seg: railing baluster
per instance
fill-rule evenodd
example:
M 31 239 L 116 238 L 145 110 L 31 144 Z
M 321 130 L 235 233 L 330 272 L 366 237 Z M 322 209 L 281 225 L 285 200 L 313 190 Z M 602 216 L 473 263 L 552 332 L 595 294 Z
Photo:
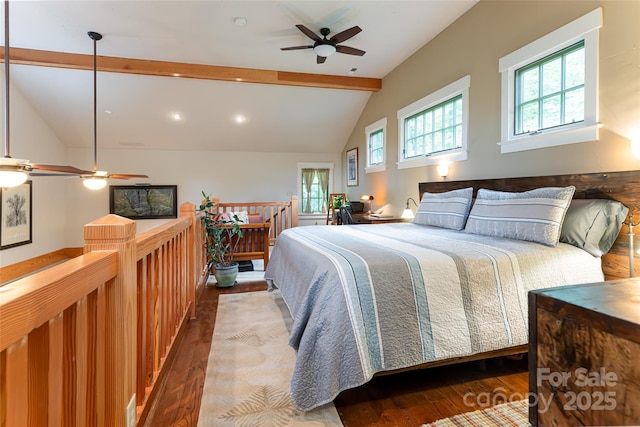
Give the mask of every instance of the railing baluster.
M 202 226 L 193 204 L 180 206 L 180 218 L 135 237 L 135 222 L 121 217 L 108 215 L 85 226 L 85 254 L 4 286 L 0 308 L 3 317 L 0 323 L 0 427 L 67 425 L 122 427 L 126 424 L 126 407 L 135 393 L 139 425 L 143 424 L 158 388 L 158 380 L 187 321 L 194 315 L 196 289 L 202 282 L 204 262 Z

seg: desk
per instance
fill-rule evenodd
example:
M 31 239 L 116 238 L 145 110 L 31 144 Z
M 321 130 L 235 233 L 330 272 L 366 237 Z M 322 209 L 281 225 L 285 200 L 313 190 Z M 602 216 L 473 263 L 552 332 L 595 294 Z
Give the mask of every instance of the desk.
M 382 217 L 384 218 L 370 216 L 369 214 L 365 213 L 352 213 L 353 224 L 372 224 L 391 223 L 408 222 L 412 220 L 398 217 Z
M 640 425 L 640 371 L 638 367 L 638 356 L 640 352 L 640 278 L 536 290 L 529 293 L 529 394 L 536 397 L 535 405 L 530 407 L 529 420 L 532 426 L 571 426 Z

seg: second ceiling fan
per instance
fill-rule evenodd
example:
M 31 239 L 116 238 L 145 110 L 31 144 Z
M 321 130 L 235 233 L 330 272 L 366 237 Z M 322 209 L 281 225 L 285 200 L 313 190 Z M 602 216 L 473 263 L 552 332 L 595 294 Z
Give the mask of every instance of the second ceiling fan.
M 94 61 L 93 66 L 94 88 L 93 108 L 94 128 L 94 141 L 93 145 L 94 151 L 94 162 L 93 173 L 88 175 L 82 175 L 79 177 L 83 178 L 83 184 L 88 188 L 95 190 L 106 187 L 106 178 L 120 179 L 143 178 L 148 178 L 148 175 L 138 174 L 122 174 L 110 173 L 98 170 L 97 161 L 97 41 L 101 40 L 102 36 L 100 33 L 89 31 L 88 36 L 93 40 L 94 48 L 94 52 L 93 57 Z
M 326 58 L 336 52 L 350 55 L 363 56 L 366 52 L 362 50 L 347 46 L 339 45 L 343 42 L 351 38 L 362 31 L 358 25 L 338 33 L 327 39 L 330 32 L 330 28 L 321 28 L 320 32 L 323 37 L 322 38 L 304 25 L 295 25 L 299 30 L 315 42 L 313 45 L 306 45 L 281 48 L 282 51 L 308 49 L 313 49 L 317 56 L 317 63 L 321 64 L 325 62 Z

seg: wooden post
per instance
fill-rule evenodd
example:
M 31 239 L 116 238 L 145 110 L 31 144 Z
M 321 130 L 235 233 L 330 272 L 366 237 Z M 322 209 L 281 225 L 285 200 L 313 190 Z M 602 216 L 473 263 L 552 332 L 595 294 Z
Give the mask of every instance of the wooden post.
M 106 336 L 103 350 L 105 366 L 103 372 L 99 372 L 97 383 L 97 400 L 104 400 L 104 414 L 97 414 L 98 421 L 102 420 L 102 424 L 115 427 L 126 426 L 128 404 L 135 395 L 136 367 L 136 332 L 137 320 L 136 301 L 137 297 L 136 268 L 136 224 L 132 220 L 111 214 L 90 223 L 84 226 L 85 253 L 103 250 L 118 250 L 118 273 L 112 282 L 107 283 L 105 287 L 106 299 L 106 307 L 104 313 L 97 321 L 105 328 Z
M 291 222 L 290 226 L 291 228 L 299 226 L 298 225 L 298 197 L 296 196 L 292 196 L 291 199 Z
M 191 203 L 187 202 L 179 206 L 179 217 L 190 217 L 190 225 L 188 234 L 187 251 L 187 257 L 188 271 L 187 275 L 188 279 L 187 287 L 187 304 L 191 302 L 191 318 L 194 319 L 196 306 L 195 296 L 195 292 L 199 279 L 199 270 L 197 267 L 198 261 L 196 257 L 197 252 L 195 247 L 199 241 L 198 236 L 196 236 L 197 227 L 195 225 L 195 205 Z

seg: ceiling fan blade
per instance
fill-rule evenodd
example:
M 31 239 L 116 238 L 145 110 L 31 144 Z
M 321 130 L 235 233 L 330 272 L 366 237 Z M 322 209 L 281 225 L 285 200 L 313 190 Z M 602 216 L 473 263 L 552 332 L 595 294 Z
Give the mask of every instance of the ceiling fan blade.
M 300 25 L 296 25 L 297 28 L 311 39 L 315 41 L 320 41 L 321 39 L 320 37 L 308 28 L 306 26 L 302 25 L 298 24 Z
M 108 173 L 107 178 L 118 179 L 123 179 L 142 178 L 149 178 L 148 175 L 136 174 L 109 174 Z
M 318 56 L 317 57 L 317 64 L 321 64 L 325 62 L 326 61 L 326 57 Z
M 83 170 L 77 168 L 72 166 L 62 165 L 40 164 L 30 164 L 31 168 L 35 170 L 40 170 L 59 173 L 64 174 L 83 175 L 92 173 L 91 171 Z
M 329 39 L 332 42 L 337 43 L 341 43 L 349 39 L 357 34 L 363 30 L 359 27 L 359 26 L 355 26 L 353 27 L 336 34 Z
M 313 48 L 313 45 L 308 45 L 306 46 L 297 46 L 281 48 L 281 50 L 285 51 L 292 50 L 296 50 Z
M 366 53 L 365 51 L 351 47 L 339 45 L 337 46 L 336 47 L 336 51 L 340 53 L 353 55 L 362 56 Z

